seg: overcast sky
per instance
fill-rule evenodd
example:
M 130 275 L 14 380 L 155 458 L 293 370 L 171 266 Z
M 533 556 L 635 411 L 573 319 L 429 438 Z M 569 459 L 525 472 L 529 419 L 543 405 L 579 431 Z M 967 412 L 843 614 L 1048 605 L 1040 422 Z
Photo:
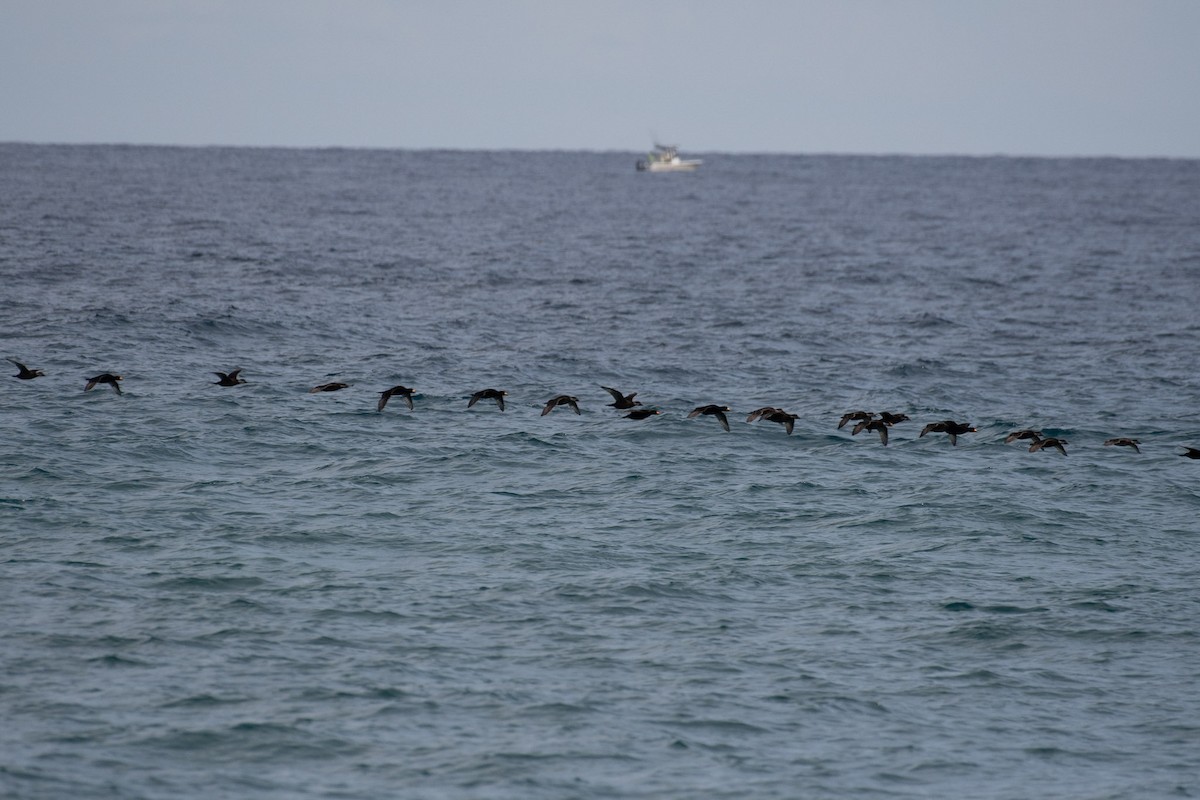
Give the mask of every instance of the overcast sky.
M 684 151 L 1157 156 L 1200 158 L 1200 0 L 508 0 L 0 0 L 0 141 L 325 146 L 408 148 L 645 150 L 654 137 L 683 145 Z

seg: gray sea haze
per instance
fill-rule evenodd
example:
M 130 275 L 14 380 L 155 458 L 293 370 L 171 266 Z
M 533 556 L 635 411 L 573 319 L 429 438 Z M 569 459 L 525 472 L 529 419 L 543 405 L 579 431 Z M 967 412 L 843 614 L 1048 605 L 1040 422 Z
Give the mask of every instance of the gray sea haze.
M 1132 798 L 1200 796 L 1200 463 L 1179 456 L 1200 443 L 1200 161 L 710 155 L 694 175 L 635 174 L 636 154 L 213 149 L 0 145 L 0 354 L 46 372 L 34 381 L 0 378 L 0 795 L 9 798 Z M 907 413 L 888 444 L 836 424 L 853 409 Z M 1067 457 L 1003 440 L 1025 426 L 1068 440 Z M 617 387 L 664 413 L 641 422 L 624 418 L 601 386 Z M 799 414 L 794 433 L 745 415 L 765 404 Z M 977 426 L 956 444 L 921 427 L 946 418 Z M 377 413 L 378 392 L 397 383 L 417 388 L 412 412 L 398 397 Z M 690 410 L 708 402 L 732 406 L 729 431 Z M 508 391 L 506 411 L 468 397 L 488 386 Z M 122 374 L 124 394 L 83 384 L 104 371 Z M 577 395 L 582 414 L 541 408 L 556 393 Z M 249 383 L 221 388 L 212 372 L 236 368 Z M 1142 452 L 1102 444 L 1118 435 L 1139 438 Z M 308 393 L 331 380 L 351 384 L 340 393 Z

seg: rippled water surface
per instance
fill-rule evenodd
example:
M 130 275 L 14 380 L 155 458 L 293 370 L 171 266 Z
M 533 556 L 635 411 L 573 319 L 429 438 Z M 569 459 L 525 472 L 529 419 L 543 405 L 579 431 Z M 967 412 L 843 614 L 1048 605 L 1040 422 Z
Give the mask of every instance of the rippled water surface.
M 0 720 L 0 795 L 15 798 L 1135 798 L 1200 795 L 1200 463 L 1179 456 L 1200 441 L 1200 161 L 706 156 L 697 174 L 635 174 L 633 154 L 255 150 L 0 145 L 0 354 L 46 372 L 36 380 L 0 380 Z M 907 413 L 888 441 L 836 424 L 853 409 Z M 1067 456 L 1004 440 L 1025 426 L 1068 441 Z M 659 416 L 627 420 L 601 385 L 632 392 Z M 798 414 L 793 433 L 745 414 L 767 404 Z M 956 444 L 921 427 L 946 418 L 973 425 Z M 378 392 L 397 383 L 416 388 L 413 411 L 398 397 L 377 413 Z M 83 385 L 102 371 L 122 374 L 123 394 Z M 467 399 L 489 386 L 507 391 L 507 409 Z M 557 393 L 576 395 L 582 413 L 541 409 Z M 730 432 L 692 408 L 728 404 Z M 219 388 L 212 373 L 236 368 L 248 383 Z M 1140 453 L 1102 443 L 1117 435 L 1140 439 Z M 351 384 L 337 393 L 307 391 L 332 381 Z

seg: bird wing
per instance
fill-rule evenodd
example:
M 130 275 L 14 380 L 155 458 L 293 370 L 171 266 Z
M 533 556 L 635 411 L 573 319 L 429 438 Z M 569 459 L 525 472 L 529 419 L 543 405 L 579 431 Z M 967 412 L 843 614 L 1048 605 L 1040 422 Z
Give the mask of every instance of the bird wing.
M 619 403 L 624 401 L 625 397 L 622 393 L 615 389 L 610 387 L 602 386 L 600 387 L 611 394 L 615 402 Z
M 728 421 L 724 413 L 720 411 L 711 412 L 717 419 L 725 431 L 730 431 Z
M 754 422 L 771 413 L 777 410 L 773 407 L 762 407 L 751 412 L 747 417 L 747 422 Z

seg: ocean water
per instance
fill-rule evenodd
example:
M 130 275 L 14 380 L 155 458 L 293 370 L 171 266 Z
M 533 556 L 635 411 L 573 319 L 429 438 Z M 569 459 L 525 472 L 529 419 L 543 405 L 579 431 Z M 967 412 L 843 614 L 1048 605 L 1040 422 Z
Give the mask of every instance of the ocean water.
M 0 354 L 46 372 L 37 380 L 0 379 L 0 797 L 13 798 L 1128 798 L 1200 796 L 1200 463 L 1179 455 L 1200 440 L 1200 161 L 711 155 L 694 175 L 636 174 L 636 154 L 233 149 L 0 145 Z M 888 443 L 836 423 L 854 409 L 907 413 Z M 1025 426 L 1068 441 L 1066 456 L 1003 440 Z M 627 420 L 600 386 L 632 392 L 659 416 Z M 744 416 L 763 404 L 797 413 L 794 432 Z M 922 426 L 946 418 L 976 426 L 956 444 Z M 378 392 L 399 382 L 417 390 L 411 412 L 399 397 L 377 413 Z M 83 385 L 100 372 L 120 373 L 124 394 Z M 507 411 L 469 397 L 487 387 L 507 390 Z M 541 406 L 559 392 L 578 396 L 581 414 Z M 730 405 L 729 433 L 693 407 Z M 248 383 L 220 388 L 213 373 L 236 368 Z M 1102 443 L 1118 435 L 1140 439 L 1141 453 Z M 331 380 L 351 384 L 337 393 L 307 391 Z

